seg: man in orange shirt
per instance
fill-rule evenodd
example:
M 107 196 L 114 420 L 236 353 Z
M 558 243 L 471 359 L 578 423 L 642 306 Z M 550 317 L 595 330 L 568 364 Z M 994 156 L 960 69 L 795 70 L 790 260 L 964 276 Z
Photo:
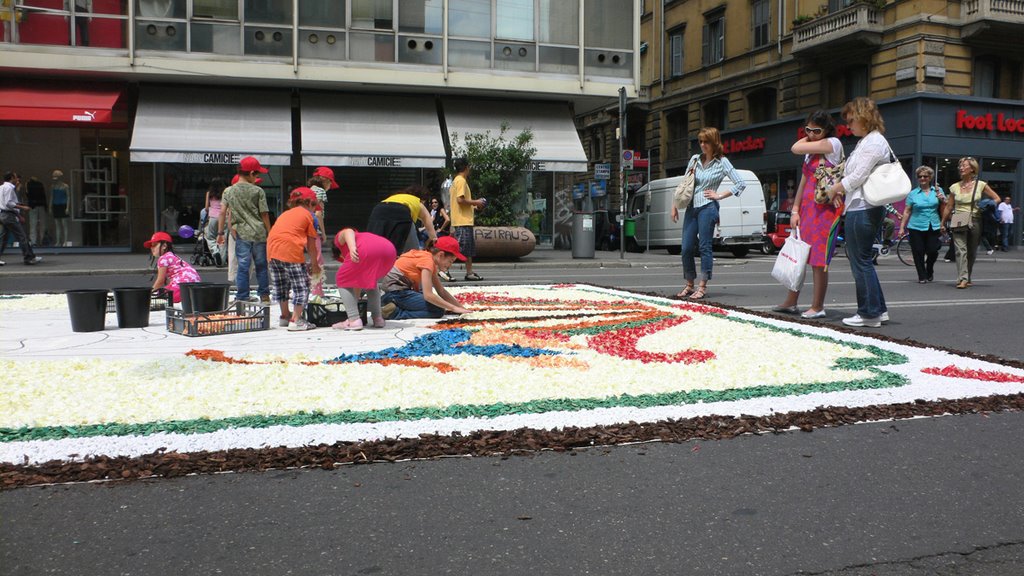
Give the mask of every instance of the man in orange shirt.
M 291 331 L 303 331 L 313 329 L 314 325 L 302 318 L 302 312 L 309 299 L 310 289 L 310 275 L 306 268 L 305 259 L 306 252 L 313 256 L 311 266 L 314 275 L 319 273 L 320 266 L 315 257 L 317 233 L 313 221 L 313 214 L 318 202 L 315 194 L 309 187 L 298 187 L 291 192 L 289 205 L 294 206 L 282 214 L 271 229 L 267 241 L 267 249 L 273 298 L 280 303 L 281 315 L 279 324 Z M 289 310 L 289 290 L 294 293 L 293 310 Z
M 451 235 L 438 238 L 431 250 L 411 250 L 401 255 L 391 270 L 381 281 L 385 292 L 381 297 L 383 314 L 386 319 L 441 318 L 447 310 L 458 314 L 470 312 L 444 288 L 438 277 L 438 270 L 447 270 L 457 258 L 463 262 L 466 258 L 461 254 L 458 242 Z

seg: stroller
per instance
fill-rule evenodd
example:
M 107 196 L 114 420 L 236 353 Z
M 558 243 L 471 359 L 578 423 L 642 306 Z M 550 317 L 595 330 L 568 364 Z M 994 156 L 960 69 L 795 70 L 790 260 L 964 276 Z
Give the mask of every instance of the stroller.
M 206 233 L 208 222 L 207 218 L 203 217 L 200 222 L 200 226 L 196 231 L 194 248 L 191 261 L 192 265 L 204 267 L 214 266 L 219 267 L 223 266 L 222 260 L 219 251 L 216 251 L 216 238 L 208 238 Z

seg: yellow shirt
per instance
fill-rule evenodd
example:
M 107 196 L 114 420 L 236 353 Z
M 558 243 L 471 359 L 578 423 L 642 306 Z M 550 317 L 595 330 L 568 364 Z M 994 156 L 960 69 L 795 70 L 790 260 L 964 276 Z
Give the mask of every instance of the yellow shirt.
M 969 213 L 973 210 L 976 216 L 980 217 L 981 213 L 977 210 L 977 202 L 981 200 L 984 196 L 983 191 L 988 184 L 980 180 L 975 180 L 974 188 L 968 187 L 966 191 L 961 191 L 960 182 L 952 184 L 949 188 L 950 193 L 954 194 L 954 212 L 960 212 Z M 974 201 L 972 206 L 972 195 Z
M 395 194 L 382 201 L 386 203 L 393 203 L 402 204 L 408 207 L 410 211 L 412 221 L 415 222 L 420 218 L 420 208 L 421 204 L 419 198 L 413 195 L 407 194 Z
M 461 197 L 467 200 L 472 200 L 471 190 L 464 176 L 458 174 L 454 179 L 450 187 L 450 196 L 449 209 L 452 226 L 474 226 L 474 207 L 469 204 L 460 204 L 457 199 Z

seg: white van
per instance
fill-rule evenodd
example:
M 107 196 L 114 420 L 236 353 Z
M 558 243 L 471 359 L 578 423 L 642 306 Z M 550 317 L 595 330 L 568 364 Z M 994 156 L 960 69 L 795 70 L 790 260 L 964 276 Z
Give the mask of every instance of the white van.
M 738 257 L 744 256 L 752 249 L 759 249 L 763 242 L 765 231 L 766 208 L 761 183 L 750 170 L 736 170 L 745 181 L 746 187 L 740 196 L 730 196 L 720 202 L 720 220 L 715 229 L 713 243 L 716 249 L 726 249 Z M 681 254 L 681 232 L 684 213 L 681 211 L 678 223 L 672 223 L 671 216 L 673 193 L 682 176 L 655 180 L 643 186 L 630 199 L 628 212 L 635 223 L 635 241 L 640 248 L 650 249 L 665 248 L 671 254 Z M 732 184 L 727 176 L 722 183 L 719 190 L 731 190 Z

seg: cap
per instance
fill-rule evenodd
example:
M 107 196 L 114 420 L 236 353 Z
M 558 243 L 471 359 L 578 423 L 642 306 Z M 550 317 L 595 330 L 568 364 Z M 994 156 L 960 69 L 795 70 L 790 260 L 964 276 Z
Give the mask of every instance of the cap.
M 318 176 L 327 178 L 331 184 L 331 189 L 340 188 L 335 179 L 333 170 L 331 168 L 322 166 L 315 169 L 313 176 Z
M 52 179 L 59 179 L 63 177 L 64 175 L 62 171 L 58 169 L 52 172 Z
M 240 179 L 240 175 L 239 174 L 235 174 L 232 179 L 231 181 L 231 185 L 234 185 L 238 183 Z M 254 182 L 254 184 L 258 185 L 262 183 L 262 178 L 257 177 Z
M 440 250 L 453 255 L 460 261 L 465 261 L 466 257 L 460 252 L 460 247 L 458 242 L 453 236 L 444 236 L 437 238 L 433 246 L 439 250 Z
M 293 189 L 290 195 L 290 201 L 303 200 L 309 200 L 316 201 L 317 199 L 315 192 L 307 187 L 300 187 Z
M 159 231 L 154 233 L 150 239 L 144 243 L 144 248 L 151 248 L 155 243 L 162 242 L 173 243 L 171 236 L 167 232 Z
M 247 156 L 240 161 L 240 172 L 250 172 L 254 171 L 262 173 L 268 173 L 268 170 L 262 166 L 256 158 L 252 156 Z

